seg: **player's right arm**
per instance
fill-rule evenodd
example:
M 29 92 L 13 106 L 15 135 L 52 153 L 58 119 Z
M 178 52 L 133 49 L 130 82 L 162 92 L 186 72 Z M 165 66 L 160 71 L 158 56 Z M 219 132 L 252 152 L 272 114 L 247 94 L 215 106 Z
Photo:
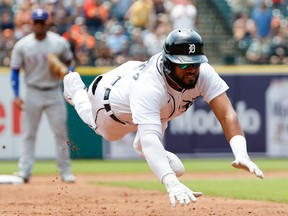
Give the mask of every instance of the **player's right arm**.
M 20 70 L 23 64 L 23 51 L 22 53 L 23 44 L 25 44 L 25 40 L 23 43 L 22 38 L 21 40 L 17 42 L 14 46 L 11 54 L 10 69 L 10 78 L 11 86 L 13 90 L 14 94 L 14 102 L 15 106 L 22 110 L 24 106 L 24 103 L 20 96 L 20 90 L 19 85 L 20 87 L 19 76 Z
M 23 107 L 23 101 L 19 96 L 19 75 L 20 69 L 16 69 L 12 68 L 10 74 L 10 78 L 11 84 L 14 94 L 14 102 L 17 108 L 22 109 Z
M 162 143 L 162 135 L 163 131 L 160 114 L 161 107 L 167 102 L 165 97 L 163 97 L 163 92 L 161 88 L 154 85 L 150 82 L 150 88 L 147 88 L 143 91 L 144 84 L 140 82 L 131 92 L 130 99 L 131 110 L 133 114 L 133 122 L 138 125 L 138 129 L 137 133 L 139 136 L 140 148 L 149 166 L 153 172 L 165 186 L 170 198 L 171 205 L 175 207 L 177 201 L 182 205 L 189 204 L 191 200 L 195 202 L 197 197 L 203 194 L 200 192 L 193 192 L 179 181 L 172 169 L 169 163 L 165 149 Z M 145 79 L 143 82 L 147 83 Z
M 168 161 L 166 152 L 161 141 L 161 135 L 159 132 L 163 129 L 159 126 L 155 125 L 138 125 L 138 131 L 143 154 L 149 166 L 154 173 L 160 180 L 164 184 L 169 195 L 170 201 L 172 206 L 175 207 L 177 202 L 178 202 L 182 205 L 190 203 L 190 200 L 196 202 L 197 198 L 203 194 L 200 192 L 194 192 L 181 183 L 171 168 Z

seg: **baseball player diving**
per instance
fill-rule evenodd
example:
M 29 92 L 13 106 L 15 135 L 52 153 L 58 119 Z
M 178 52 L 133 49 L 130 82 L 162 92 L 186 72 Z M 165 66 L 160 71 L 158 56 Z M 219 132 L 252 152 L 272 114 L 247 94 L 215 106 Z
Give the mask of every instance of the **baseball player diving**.
M 194 202 L 203 193 L 192 191 L 179 181 L 177 177 L 181 176 L 184 172 L 184 166 L 178 157 L 174 154 L 165 150 L 162 141 L 167 123 L 187 110 L 200 95 L 210 106 L 221 125 L 226 138 L 230 145 L 235 158 L 232 164 L 235 168 L 241 168 L 255 174 L 259 178 L 263 179 L 264 175 L 257 165 L 251 161 L 247 153 L 246 140 L 238 120 L 237 115 L 226 94 L 228 87 L 224 80 L 222 80 L 209 63 L 203 51 L 204 45 L 201 36 L 195 31 L 188 29 L 175 29 L 168 34 L 162 52 L 152 56 L 147 62 L 129 61 L 105 74 L 97 76 L 86 91 L 85 86 L 77 72 L 70 73 L 64 77 L 64 96 L 68 102 L 72 104 L 82 120 L 98 134 L 110 141 L 115 141 L 130 132 L 137 132 L 133 145 L 135 149 L 147 162 L 153 172 L 165 186 L 170 198 L 171 205 L 175 208 L 177 201 L 182 205 Z

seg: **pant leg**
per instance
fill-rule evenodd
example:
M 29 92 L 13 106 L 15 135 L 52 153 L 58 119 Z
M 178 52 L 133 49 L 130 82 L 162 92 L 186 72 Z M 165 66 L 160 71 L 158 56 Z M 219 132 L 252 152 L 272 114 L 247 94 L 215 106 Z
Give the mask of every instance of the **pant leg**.
M 70 155 L 69 142 L 67 134 L 67 112 L 65 103 L 63 97 L 62 92 L 57 89 L 56 90 L 51 92 L 49 97 L 48 95 L 47 100 L 47 105 L 45 108 L 45 112 L 47 115 L 50 126 L 55 138 L 56 150 L 56 160 L 58 168 L 59 168 L 60 174 L 66 173 L 70 173 Z
M 36 136 L 38 128 L 42 113 L 42 109 L 41 100 L 38 100 L 37 92 L 33 89 L 28 88 L 26 92 L 26 96 L 24 102 L 24 109 L 22 114 L 23 116 L 22 128 L 23 132 L 23 139 L 20 148 L 21 148 L 20 153 L 20 158 L 18 164 L 19 170 L 19 174 L 23 176 L 30 176 L 32 172 L 34 161 L 35 163 L 35 144 Z

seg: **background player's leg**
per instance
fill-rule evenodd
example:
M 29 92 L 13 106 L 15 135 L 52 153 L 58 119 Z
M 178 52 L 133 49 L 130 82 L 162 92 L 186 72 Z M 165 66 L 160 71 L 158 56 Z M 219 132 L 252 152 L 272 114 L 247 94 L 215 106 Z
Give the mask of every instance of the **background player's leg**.
M 52 92 L 54 97 L 49 97 L 47 102 L 47 106 L 45 109 L 45 113 L 47 114 L 49 122 L 55 138 L 56 148 L 56 159 L 60 174 L 63 181 L 71 182 L 75 181 L 75 177 L 71 174 L 70 161 L 70 154 L 69 143 L 67 133 L 67 112 L 65 103 L 63 97 L 62 92 L 58 90 Z
M 23 178 L 25 182 L 28 182 L 31 175 L 33 166 L 35 159 L 35 141 L 38 128 L 39 122 L 41 118 L 42 110 L 40 99 L 38 101 L 38 95 L 36 91 L 39 90 L 29 89 L 28 87 L 27 91 L 26 98 L 24 106 L 23 115 L 23 122 L 22 126 L 23 134 L 23 140 L 20 149 L 20 158 L 18 164 L 19 170 L 18 175 Z

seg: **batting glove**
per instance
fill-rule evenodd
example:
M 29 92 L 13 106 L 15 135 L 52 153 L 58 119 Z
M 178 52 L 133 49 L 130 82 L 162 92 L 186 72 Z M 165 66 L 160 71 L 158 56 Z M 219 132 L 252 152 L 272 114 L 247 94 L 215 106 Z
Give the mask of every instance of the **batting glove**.
M 246 141 L 245 137 L 240 135 L 235 135 L 237 136 L 232 137 L 229 143 L 232 149 L 235 159 L 232 163 L 232 166 L 236 168 L 245 170 L 255 174 L 257 177 L 262 179 L 264 178 L 264 174 L 263 173 L 254 162 L 251 161 L 249 157 L 247 152 Z
M 169 174 L 163 177 L 163 184 L 165 185 L 166 189 L 169 194 L 169 196 L 172 207 L 175 207 L 177 201 L 182 205 L 186 204 L 186 205 L 190 204 L 190 200 L 192 200 L 192 202 L 196 202 L 196 197 L 199 197 L 203 195 L 203 193 L 201 192 L 194 192 L 192 191 L 178 180 L 178 178 L 174 175 L 176 174 Z
M 245 170 L 255 174 L 257 177 L 262 179 L 264 178 L 264 174 L 263 173 L 254 162 L 252 162 L 248 156 L 244 157 L 240 157 L 236 158 L 237 159 L 232 162 L 232 166 L 236 168 Z

